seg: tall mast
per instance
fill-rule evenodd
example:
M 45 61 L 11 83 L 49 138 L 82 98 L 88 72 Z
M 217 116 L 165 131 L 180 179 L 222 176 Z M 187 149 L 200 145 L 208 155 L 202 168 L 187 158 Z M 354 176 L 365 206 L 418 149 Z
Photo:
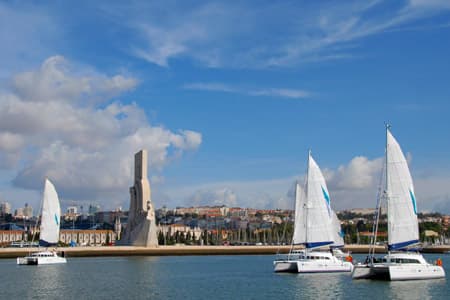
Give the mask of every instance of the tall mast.
M 389 198 L 388 189 L 388 184 L 389 180 L 388 175 L 388 163 L 389 165 L 388 156 L 388 136 L 389 130 L 391 126 L 387 123 L 385 124 L 386 128 L 386 140 L 385 159 L 385 185 L 386 183 L 385 188 L 386 197 L 387 199 Z
M 389 206 L 388 202 L 390 201 L 389 196 L 390 198 L 389 191 L 389 180 L 388 163 L 389 165 L 388 156 L 388 147 L 389 149 L 388 141 L 388 137 L 390 126 L 388 123 L 385 124 L 386 128 L 386 141 L 385 160 L 385 188 L 386 208 L 388 223 L 387 225 L 388 229 L 388 233 L 389 231 Z M 378 213 L 381 213 L 381 202 L 380 205 L 380 212 Z
M 306 176 L 305 191 L 306 201 L 304 202 L 305 226 L 306 224 L 305 233 L 305 244 L 308 244 L 308 210 L 309 194 L 309 190 L 308 186 L 309 180 L 309 170 L 311 155 L 311 149 L 308 149 L 307 171 Z M 306 247 L 305 247 L 306 249 L 308 248 Z

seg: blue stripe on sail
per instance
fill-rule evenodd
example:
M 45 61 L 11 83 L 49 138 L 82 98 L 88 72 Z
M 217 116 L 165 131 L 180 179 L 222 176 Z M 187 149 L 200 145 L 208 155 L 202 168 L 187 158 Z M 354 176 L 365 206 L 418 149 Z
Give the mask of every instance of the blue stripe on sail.
M 326 242 L 321 242 L 309 243 L 305 243 L 305 247 L 308 248 L 314 248 L 326 245 L 332 244 L 334 242 L 332 241 L 328 241 Z
M 50 243 L 44 240 L 40 239 L 39 242 L 39 246 L 43 247 L 47 247 L 57 245 L 57 243 Z
M 322 186 L 321 187 L 322 191 L 327 204 L 327 207 L 329 215 L 331 215 L 330 208 L 330 199 L 328 194 Z
M 58 217 L 56 213 L 54 216 L 54 217 L 56 225 L 59 225 Z
M 414 212 L 417 216 L 416 200 L 414 195 L 412 191 L 410 190 L 409 189 L 411 199 L 412 201 L 413 206 L 414 210 Z
M 398 250 L 406 247 L 412 244 L 418 243 L 420 241 L 418 240 L 412 240 L 404 242 L 388 245 L 388 250 Z

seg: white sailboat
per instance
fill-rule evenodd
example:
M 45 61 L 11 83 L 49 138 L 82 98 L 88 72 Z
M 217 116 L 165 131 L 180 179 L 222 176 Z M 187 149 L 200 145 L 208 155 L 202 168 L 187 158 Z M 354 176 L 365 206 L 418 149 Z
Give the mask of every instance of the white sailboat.
M 337 237 L 340 230 L 340 225 L 330 205 L 330 199 L 326 183 L 320 168 L 309 153 L 308 158 L 308 164 L 307 177 L 305 187 L 305 193 L 303 193 L 298 182 L 296 185 L 296 203 L 295 212 L 294 231 L 291 251 L 287 256 L 279 258 L 274 261 L 274 272 L 280 272 L 311 273 L 334 272 L 351 272 L 353 267 L 352 263 L 345 261 L 343 253 L 339 251 L 341 255 L 334 255 L 332 247 L 330 251 L 313 250 L 325 246 L 338 246 L 343 245 L 342 237 Z M 299 250 L 294 249 L 294 245 L 304 245 L 305 249 Z
M 45 183 L 43 197 L 42 212 L 40 230 L 39 246 L 49 247 L 57 244 L 59 240 L 60 224 L 59 225 L 61 213 L 60 205 L 57 193 L 53 184 L 46 178 Z M 17 257 L 17 264 L 22 265 L 36 265 L 49 264 L 66 263 L 66 258 L 58 256 L 55 250 L 47 250 L 43 251 L 40 251 L 32 253 L 25 257 Z
M 373 257 L 373 253 L 370 253 L 366 263 L 356 265 L 352 274 L 352 279 L 370 279 L 403 280 L 427 279 L 442 278 L 446 276 L 442 266 L 430 264 L 423 257 L 420 253 L 406 252 L 407 248 L 416 244 L 419 242 L 419 234 L 417 216 L 417 209 L 413 183 L 407 163 L 400 146 L 389 130 L 389 125 L 386 128 L 386 149 L 383 200 L 387 200 L 388 218 L 388 249 L 389 253 L 381 259 L 377 259 Z M 378 229 L 374 229 L 374 234 L 373 243 L 375 243 L 375 233 Z M 378 215 L 381 207 L 379 200 L 378 209 Z

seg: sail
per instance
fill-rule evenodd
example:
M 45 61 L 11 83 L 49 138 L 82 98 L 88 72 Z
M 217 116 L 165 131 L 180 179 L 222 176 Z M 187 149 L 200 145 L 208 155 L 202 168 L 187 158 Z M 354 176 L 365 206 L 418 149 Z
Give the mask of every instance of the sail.
M 324 177 L 319 167 L 312 157 L 313 156 L 309 155 L 305 205 L 307 211 L 306 214 L 306 239 L 305 246 L 308 248 L 312 248 L 330 244 L 333 243 L 332 226 L 332 211 L 330 205 L 330 199 L 329 194 Z
M 296 182 L 295 203 L 295 208 L 294 227 L 293 240 L 293 244 L 302 244 L 306 243 L 306 237 L 305 208 L 304 210 L 305 202 L 305 196 L 299 184 Z
M 39 244 L 42 246 L 46 246 L 53 245 L 57 244 L 59 240 L 60 222 L 60 217 L 61 213 L 60 209 L 60 205 L 57 193 L 53 184 L 46 178 L 43 197 L 42 212 Z
M 333 241 L 334 241 L 331 247 L 335 247 L 337 248 L 342 247 L 344 246 L 343 233 L 342 231 L 340 222 L 335 212 L 333 210 L 332 212 L 332 227 Z
M 388 201 L 388 248 L 391 250 L 400 249 L 412 244 L 417 243 L 419 239 L 416 201 L 414 191 L 414 187 L 407 163 L 400 146 L 387 128 L 386 163 L 386 194 Z

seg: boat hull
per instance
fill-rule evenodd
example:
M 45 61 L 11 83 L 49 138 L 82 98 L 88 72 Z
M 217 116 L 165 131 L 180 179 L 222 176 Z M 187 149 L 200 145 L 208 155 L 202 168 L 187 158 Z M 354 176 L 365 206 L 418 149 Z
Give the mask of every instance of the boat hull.
M 298 273 L 297 262 L 295 261 L 275 261 L 274 264 L 274 272 L 279 272 L 294 273 Z
M 297 261 L 297 265 L 298 273 L 324 273 L 347 272 L 352 272 L 354 266 L 349 262 L 339 262 L 341 261 L 333 262 L 310 261 L 303 261 L 299 260 L 301 261 Z
M 337 257 L 328 252 L 320 252 L 312 251 L 314 252 L 302 251 L 294 251 L 287 256 L 287 259 L 279 259 L 274 261 L 274 271 L 277 272 L 304 273 L 323 273 L 346 272 L 352 272 L 353 268 L 353 264 L 349 261 L 345 261 L 343 257 Z
M 54 252 L 37 252 L 25 257 L 18 257 L 17 260 L 17 264 L 20 265 L 38 265 L 57 264 L 66 263 L 67 261 L 65 257 L 61 257 L 59 256 Z
M 445 278 L 445 273 L 442 267 L 433 265 L 400 265 L 398 266 L 389 266 L 389 270 L 390 280 L 394 281 L 399 280 L 413 280 L 430 279 L 434 279 Z
M 21 258 L 17 258 L 17 264 L 20 265 L 38 265 L 57 264 L 65 263 L 67 262 L 65 258 L 60 257 L 54 258 L 43 258 L 27 257 L 23 257 Z
M 352 279 L 364 279 L 385 280 L 394 281 L 415 280 L 434 279 L 445 278 L 445 270 L 440 266 L 429 264 L 396 264 L 376 263 L 372 265 L 364 264 L 356 265 L 352 273 Z
M 352 273 L 352 279 L 369 279 L 373 277 L 372 271 L 369 265 L 365 264 L 359 264 L 355 265 L 353 270 Z

